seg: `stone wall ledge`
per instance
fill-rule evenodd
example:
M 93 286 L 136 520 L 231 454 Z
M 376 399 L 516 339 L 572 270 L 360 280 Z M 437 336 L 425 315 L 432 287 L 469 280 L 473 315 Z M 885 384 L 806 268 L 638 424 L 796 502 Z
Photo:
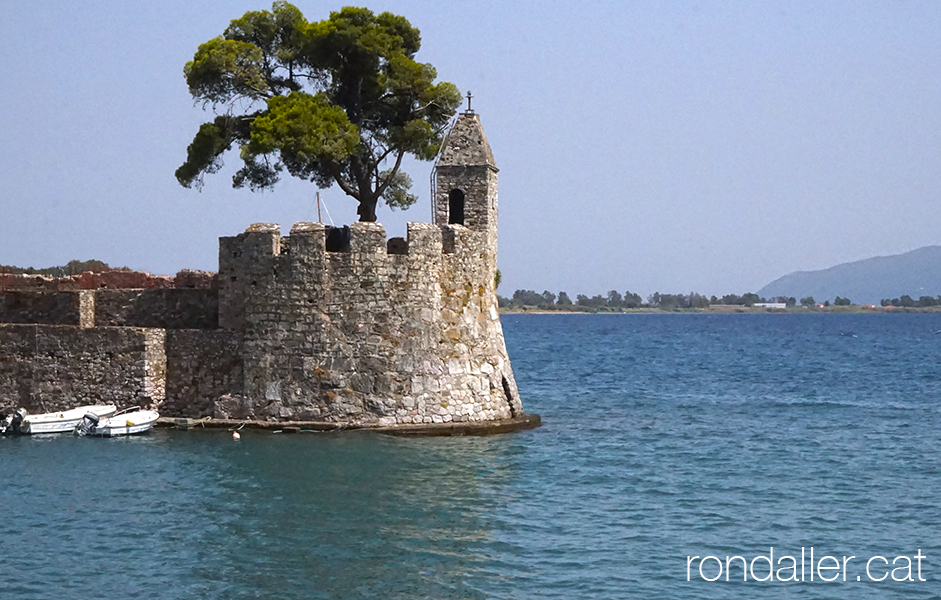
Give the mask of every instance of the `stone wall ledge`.
M 195 429 L 257 429 L 290 433 L 314 432 L 365 431 L 401 436 L 455 436 L 472 435 L 476 436 L 508 433 L 536 428 L 541 425 L 540 415 L 525 414 L 514 418 L 500 421 L 457 422 L 434 424 L 407 424 L 382 426 L 358 424 L 346 424 L 316 421 L 267 421 L 181 418 L 161 417 L 156 426 L 190 430 Z

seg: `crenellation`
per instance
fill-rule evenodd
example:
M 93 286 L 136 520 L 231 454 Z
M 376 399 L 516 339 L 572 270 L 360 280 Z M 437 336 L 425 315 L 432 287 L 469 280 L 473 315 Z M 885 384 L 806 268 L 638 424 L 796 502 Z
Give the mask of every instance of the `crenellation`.
M 219 268 L 217 287 L 235 291 L 233 284 L 244 283 L 249 276 L 257 288 L 259 277 L 267 280 L 267 275 L 283 277 L 287 271 L 295 269 L 299 263 L 308 263 L 307 270 L 321 268 L 335 276 L 353 276 L 354 267 L 369 264 L 385 273 L 400 269 L 403 263 L 398 257 L 403 255 L 416 257 L 414 262 L 427 265 L 428 258 L 438 255 L 451 254 L 481 256 L 486 255 L 487 234 L 461 225 L 440 225 L 408 222 L 407 238 L 395 237 L 387 239 L 384 228 L 378 223 L 357 223 L 344 228 L 305 223 L 294 224 L 290 236 L 281 237 L 276 231 L 254 231 L 237 236 L 220 238 Z M 334 250 L 329 249 L 331 235 L 337 244 Z M 274 229 L 276 224 L 263 224 Z

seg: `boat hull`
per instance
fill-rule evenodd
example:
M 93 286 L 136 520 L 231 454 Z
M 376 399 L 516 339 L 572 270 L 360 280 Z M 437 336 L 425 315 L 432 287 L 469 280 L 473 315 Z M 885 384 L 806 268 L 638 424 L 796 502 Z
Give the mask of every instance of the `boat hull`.
M 19 429 L 20 433 L 33 435 L 46 434 L 52 434 L 72 432 L 77 424 L 81 421 L 85 414 L 91 412 L 100 417 L 108 417 L 114 414 L 117 409 L 115 405 L 88 405 L 60 412 L 29 415 L 25 418 Z
M 106 419 L 102 419 L 94 429 L 87 434 L 99 437 L 112 437 L 132 435 L 146 432 L 152 428 L 160 415 L 155 411 L 143 410 L 112 417 Z

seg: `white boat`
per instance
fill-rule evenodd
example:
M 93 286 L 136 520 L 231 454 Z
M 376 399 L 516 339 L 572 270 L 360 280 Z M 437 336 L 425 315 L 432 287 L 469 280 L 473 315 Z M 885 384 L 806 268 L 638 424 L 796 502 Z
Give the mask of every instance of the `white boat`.
M 45 434 L 71 432 L 86 414 L 94 414 L 100 418 L 114 415 L 117 409 L 115 405 L 87 405 L 64 411 L 30 415 L 22 408 L 17 410 L 10 420 L 10 427 L 15 432 L 23 434 Z
M 157 411 L 149 410 L 134 409 L 133 411 L 104 418 L 100 418 L 92 413 L 86 414 L 82 420 L 74 428 L 75 433 L 79 435 L 90 435 L 102 437 L 111 437 L 137 434 L 150 430 L 154 425 L 159 417 Z

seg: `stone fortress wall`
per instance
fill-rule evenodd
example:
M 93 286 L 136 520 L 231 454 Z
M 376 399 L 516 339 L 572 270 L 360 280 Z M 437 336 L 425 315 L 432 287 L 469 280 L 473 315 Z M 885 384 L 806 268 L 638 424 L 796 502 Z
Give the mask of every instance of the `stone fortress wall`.
M 437 163 L 436 224 L 408 223 L 407 237 L 387 239 L 380 223 L 359 223 L 341 229 L 317 223 L 296 223 L 286 237 L 275 224 L 255 224 L 238 236 L 220 238 L 218 275 L 181 272 L 174 280 L 136 274 L 56 279 L 0 276 L 0 410 L 23 406 L 32 412 L 101 401 L 156 407 L 166 416 L 332 422 L 357 426 L 499 421 L 523 415 L 502 332 L 494 287 L 496 260 L 497 169 L 476 113 L 461 113 L 450 133 Z
M 0 274 L 0 412 L 22 406 L 33 412 L 60 409 L 86 403 L 111 402 L 124 406 L 158 406 L 165 400 L 167 336 L 168 329 L 212 329 L 217 327 L 218 295 L 212 274 L 184 271 L 176 278 L 157 278 L 141 272 L 111 272 L 61 278 Z M 115 289 L 123 285 L 151 285 L 146 288 Z M 192 286 L 192 279 L 198 280 L 198 289 Z

